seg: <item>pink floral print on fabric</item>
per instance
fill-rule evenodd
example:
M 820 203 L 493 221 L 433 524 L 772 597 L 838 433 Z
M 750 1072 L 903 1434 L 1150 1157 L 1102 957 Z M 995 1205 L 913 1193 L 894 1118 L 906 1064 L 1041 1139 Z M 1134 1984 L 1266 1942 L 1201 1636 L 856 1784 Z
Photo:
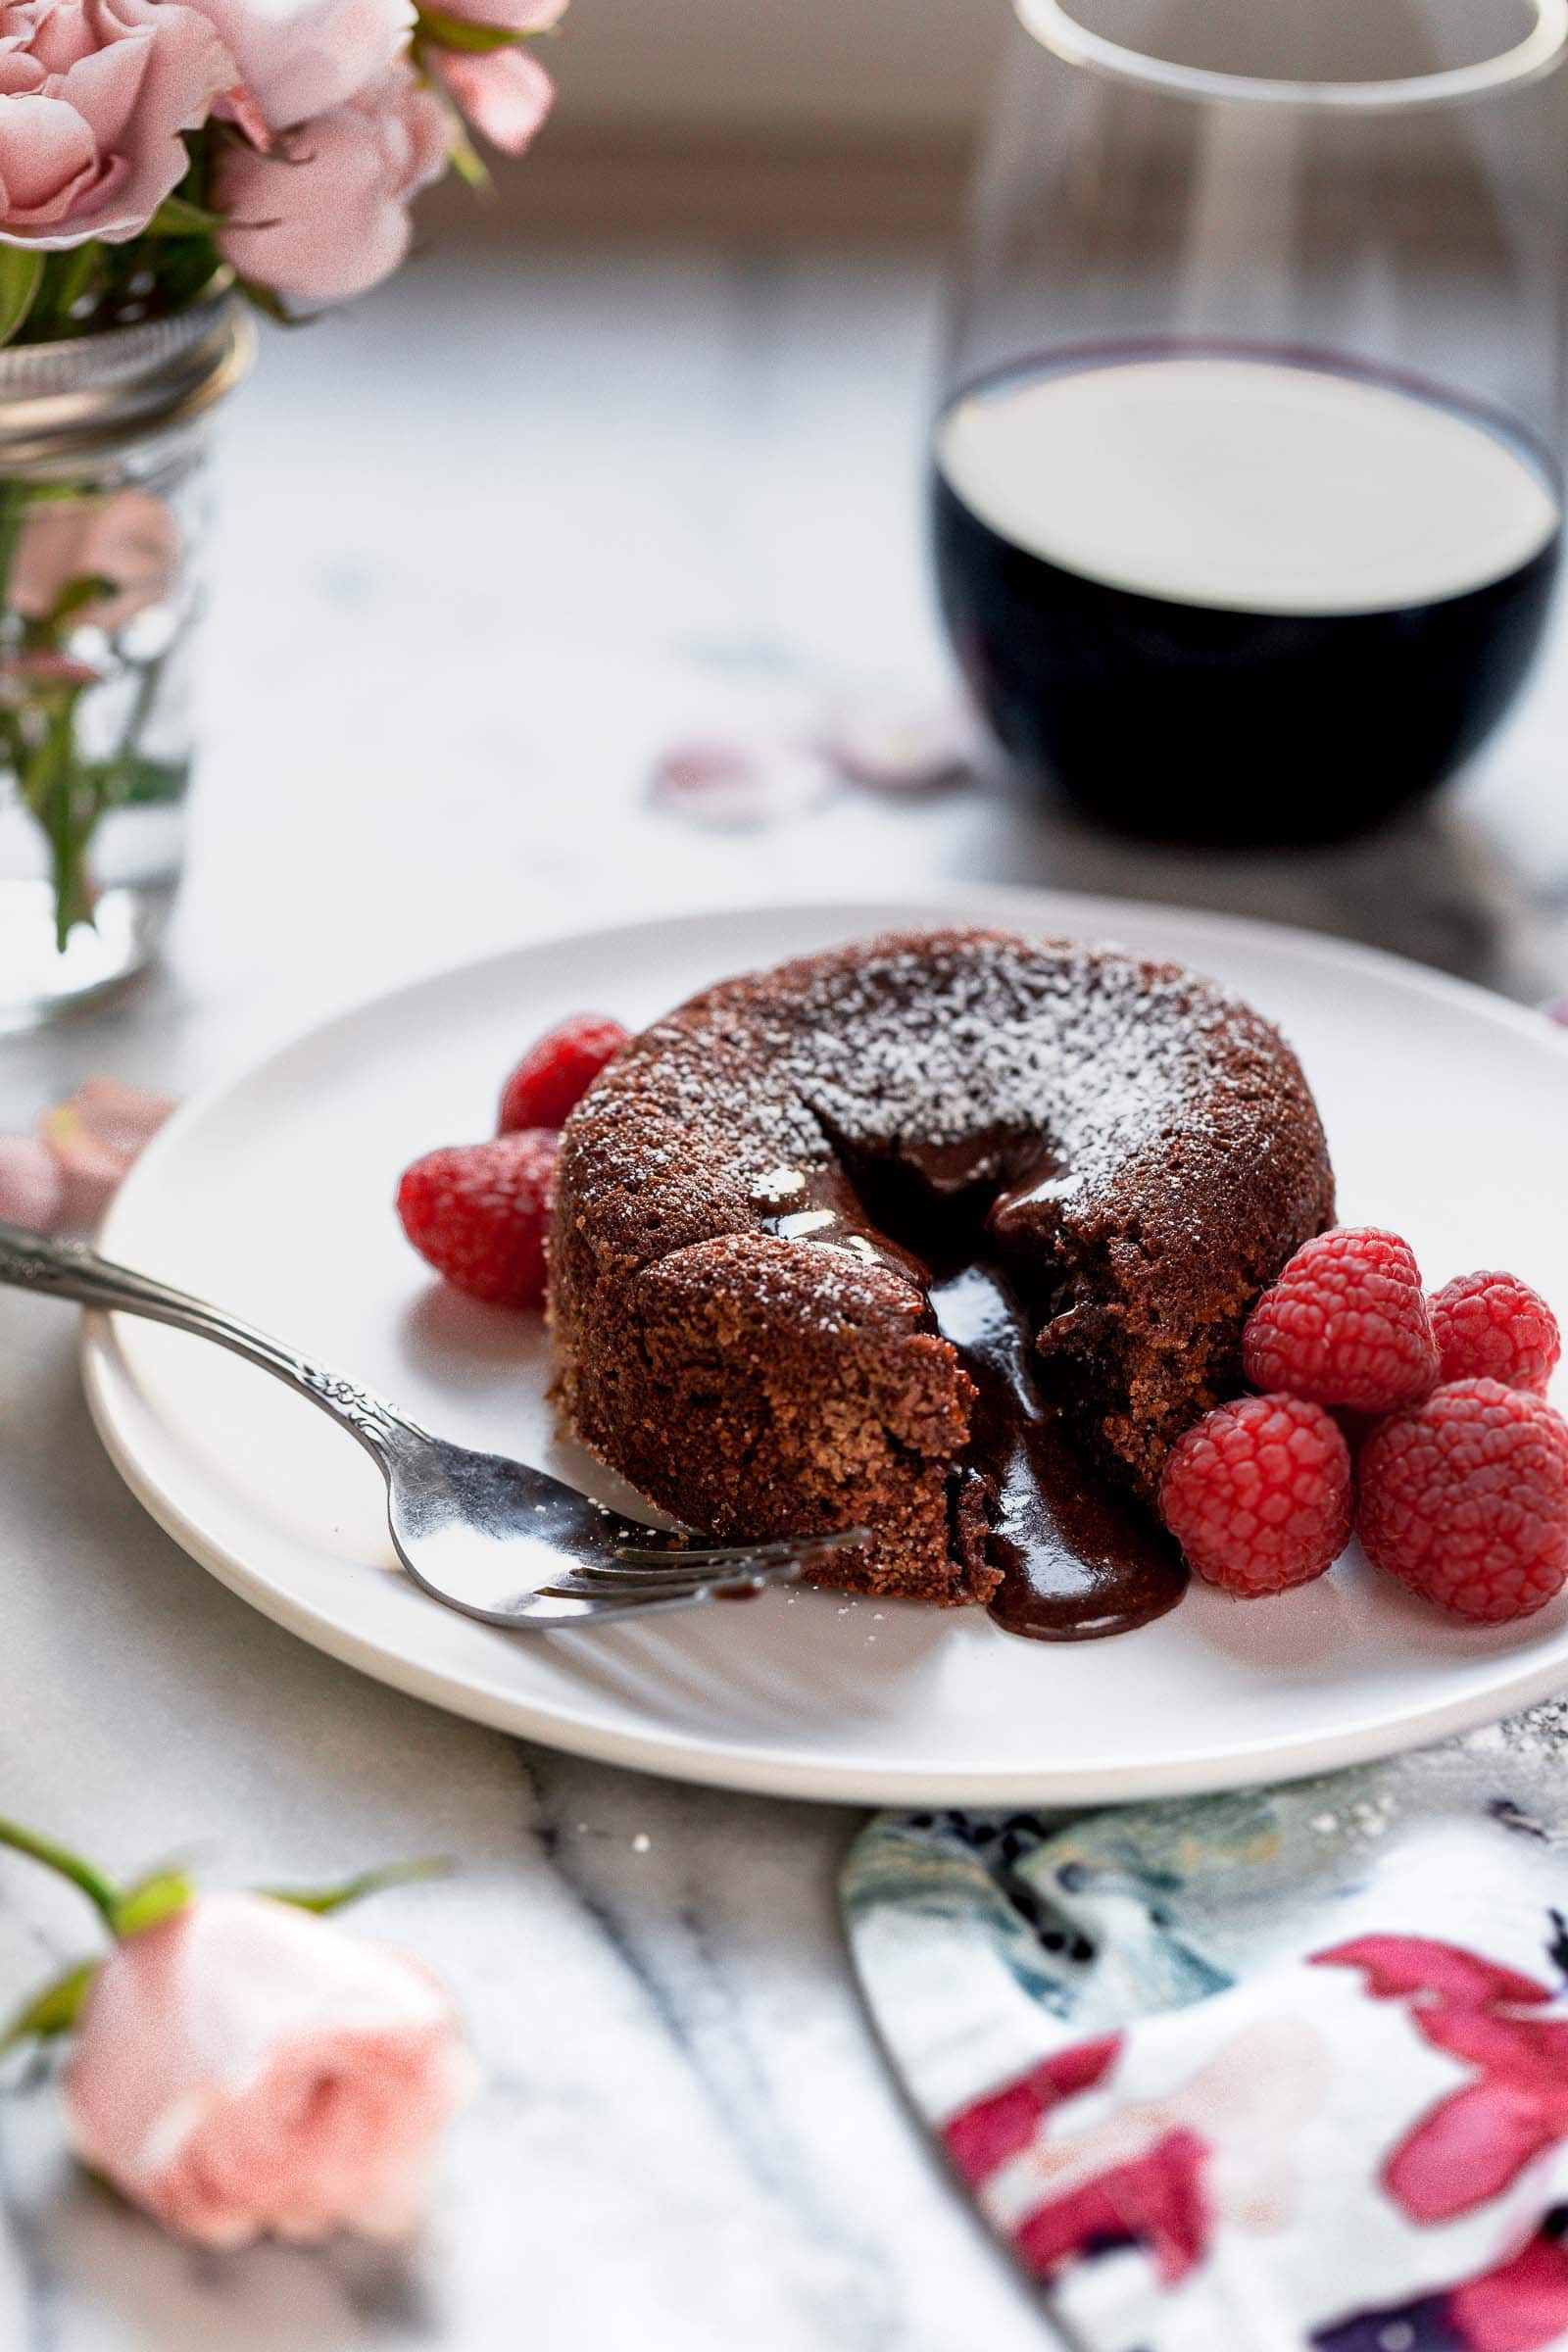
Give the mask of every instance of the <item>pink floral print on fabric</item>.
M 1389 2194 L 1418 2223 L 1440 2223 L 1484 2204 L 1509 2187 L 1528 2164 L 1568 2135 L 1568 2022 L 1529 2015 L 1554 1996 L 1537 1981 L 1450 1945 L 1410 1937 L 1375 1935 L 1312 1956 L 1316 1965 L 1362 1968 L 1371 1998 L 1406 2000 L 1411 2024 L 1428 2043 L 1477 2067 L 1479 2079 L 1437 2105 L 1392 2153 L 1381 2176 Z

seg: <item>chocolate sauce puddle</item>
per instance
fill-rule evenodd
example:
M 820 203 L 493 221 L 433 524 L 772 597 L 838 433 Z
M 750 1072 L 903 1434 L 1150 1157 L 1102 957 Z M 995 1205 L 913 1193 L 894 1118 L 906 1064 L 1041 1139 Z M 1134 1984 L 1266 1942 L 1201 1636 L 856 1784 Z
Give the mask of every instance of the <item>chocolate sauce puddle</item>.
M 778 1168 L 755 1187 L 764 1228 L 784 1238 L 817 1242 L 899 1269 L 925 1292 L 938 1331 L 955 1346 L 978 1393 L 960 1478 L 986 1483 L 987 1556 L 1004 1579 L 987 1610 L 1010 1634 L 1054 1642 L 1094 1640 L 1131 1631 L 1164 1614 L 1182 1598 L 1189 1578 L 1178 1547 L 1146 1508 L 1110 1488 L 1082 1458 L 1035 1383 L 1030 1321 L 1002 1268 L 984 1256 L 985 1238 L 1003 1211 L 1052 1182 L 1059 1168 L 1036 1147 L 1032 1165 L 1011 1167 L 996 1142 L 982 1139 L 939 1152 L 907 1152 L 901 1163 L 906 1197 L 887 1205 L 909 1210 L 908 1178 L 921 1196 L 921 1257 L 889 1237 L 842 1167 Z M 952 1271 L 953 1242 L 965 1226 L 975 1240 L 972 1251 Z
M 1028 1322 L 1002 1272 L 982 1259 L 932 1285 L 928 1294 L 940 1332 L 955 1346 L 977 1390 L 965 1474 L 983 1476 L 996 1491 L 989 1509 L 988 1558 L 1004 1572 L 1003 1585 L 988 1605 L 990 1616 L 1008 1632 L 1031 1639 L 1063 1642 L 1098 1639 L 1134 1630 L 1170 1610 L 1183 1596 L 1189 1578 L 1176 1544 L 1135 1498 L 1116 1494 L 1085 1464 L 1039 1395 L 1030 1365 L 1031 1346 Z

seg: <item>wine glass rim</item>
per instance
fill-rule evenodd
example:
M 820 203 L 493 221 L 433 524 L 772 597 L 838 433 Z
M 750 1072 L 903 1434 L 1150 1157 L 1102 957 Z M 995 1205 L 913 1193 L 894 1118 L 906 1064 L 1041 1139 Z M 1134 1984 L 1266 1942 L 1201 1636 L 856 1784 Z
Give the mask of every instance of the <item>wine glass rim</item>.
M 1568 45 L 1568 0 L 1528 0 L 1536 21 L 1521 42 L 1472 65 L 1392 79 L 1320 81 L 1244 75 L 1183 65 L 1144 53 L 1091 30 L 1072 14 L 1067 0 L 1014 0 L 1015 11 L 1025 29 L 1065 62 L 1133 79 L 1170 95 L 1207 101 L 1362 112 L 1443 104 L 1471 99 L 1537 78 L 1556 66 Z

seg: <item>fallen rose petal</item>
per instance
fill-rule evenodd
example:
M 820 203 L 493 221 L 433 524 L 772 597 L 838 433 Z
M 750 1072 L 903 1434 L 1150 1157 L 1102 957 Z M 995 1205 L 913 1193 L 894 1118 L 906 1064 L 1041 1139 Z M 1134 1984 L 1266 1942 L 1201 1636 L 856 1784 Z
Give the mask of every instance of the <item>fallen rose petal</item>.
M 1568 1027 L 1568 998 L 1558 998 L 1547 1002 L 1542 1008 L 1548 1020 L 1563 1027 Z
M 889 792 L 919 791 L 961 780 L 972 771 L 976 754 L 975 728 L 967 712 L 958 704 L 926 709 L 892 704 L 863 703 L 847 707 L 832 716 L 821 737 L 821 752 L 848 780 L 870 790 Z
M 100 1222 L 130 1164 L 130 1158 L 94 1137 L 72 1106 L 60 1105 L 40 1115 L 37 1137 L 53 1160 L 64 1194 L 59 1223 L 72 1229 L 90 1230 Z
M 657 761 L 651 783 L 652 798 L 699 824 L 725 829 L 759 827 L 802 812 L 822 800 L 832 787 L 832 776 L 815 752 L 776 740 L 695 739 L 672 748 Z
M 83 1083 L 70 1101 L 88 1132 L 129 1159 L 134 1158 L 173 1112 L 175 1102 L 172 1097 L 132 1086 L 111 1077 L 93 1077 Z
M 53 1158 L 65 1188 L 61 1222 L 75 1228 L 91 1228 L 100 1221 L 128 1169 L 174 1106 L 172 1100 L 105 1078 L 88 1080 L 70 1101 L 43 1113 L 38 1124 L 38 1137 Z
M 50 1150 L 34 1136 L 4 1135 L 0 1137 L 0 1219 L 40 1232 L 51 1232 L 63 1221 L 67 1187 L 61 1168 Z

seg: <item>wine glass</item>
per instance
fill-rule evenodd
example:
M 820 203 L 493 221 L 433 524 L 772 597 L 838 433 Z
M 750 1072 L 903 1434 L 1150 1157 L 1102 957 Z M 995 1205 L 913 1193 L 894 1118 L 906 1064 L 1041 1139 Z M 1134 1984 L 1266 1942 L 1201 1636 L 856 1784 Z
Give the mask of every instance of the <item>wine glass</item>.
M 965 676 L 1003 746 L 1096 820 L 1152 838 L 1225 844 L 1328 840 L 1367 828 L 1435 788 L 1484 743 L 1514 699 L 1539 648 L 1559 560 L 1565 189 L 1568 185 L 1567 0 L 1015 0 L 1017 24 L 975 201 L 933 452 L 933 529 L 940 601 Z

